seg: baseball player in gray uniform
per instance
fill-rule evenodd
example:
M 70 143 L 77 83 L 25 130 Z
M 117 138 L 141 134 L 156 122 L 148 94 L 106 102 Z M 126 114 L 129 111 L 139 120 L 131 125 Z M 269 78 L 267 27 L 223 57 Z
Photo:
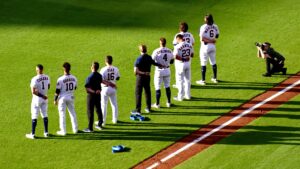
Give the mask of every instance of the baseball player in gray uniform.
M 152 59 L 157 63 L 158 63 L 165 66 L 163 67 L 156 67 L 155 69 L 154 80 L 154 84 L 156 92 L 156 103 L 151 106 L 154 108 L 160 108 L 160 102 L 161 92 L 160 88 L 163 81 L 166 92 L 167 100 L 166 106 L 169 107 L 171 106 L 171 102 L 170 77 L 171 73 L 169 68 L 170 66 L 174 61 L 173 55 L 171 50 L 170 49 L 166 47 L 166 39 L 162 37 L 161 39 L 160 37 L 160 47 L 154 50 L 152 54 Z
M 43 66 L 39 63 L 36 67 L 36 71 L 37 75 L 32 78 L 30 85 L 31 90 L 32 94 L 31 110 L 32 126 L 32 130 L 30 134 L 25 134 L 26 138 L 33 139 L 35 138 L 35 131 L 37 124 L 37 119 L 40 112 L 44 122 L 44 137 L 48 137 L 48 117 L 47 113 L 48 105 L 48 99 L 47 95 L 48 91 L 50 88 L 50 79 L 48 75 L 43 74 Z

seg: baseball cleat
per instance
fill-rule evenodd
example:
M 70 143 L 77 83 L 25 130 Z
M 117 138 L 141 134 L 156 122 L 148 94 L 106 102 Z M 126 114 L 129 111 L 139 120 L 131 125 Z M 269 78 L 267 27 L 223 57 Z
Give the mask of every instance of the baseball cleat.
M 266 73 L 261 76 L 267 77 L 271 77 L 271 74 L 270 73 Z
M 189 96 L 184 96 L 184 99 L 189 100 L 192 98 Z
M 159 109 L 160 107 L 160 105 L 155 104 L 151 105 L 152 108 L 156 108 Z
M 140 115 L 142 113 L 135 111 L 137 110 L 133 110 L 132 112 L 131 110 L 131 115 Z
M 150 113 L 151 110 L 148 108 L 146 108 L 145 111 L 146 113 Z
M 173 99 L 177 101 L 182 101 L 184 100 L 177 98 L 179 97 L 174 97 Z
M 65 136 L 67 134 L 65 132 L 61 131 L 57 131 L 56 134 L 61 136 Z
M 81 131 L 84 131 L 82 132 L 89 133 L 94 132 L 88 128 L 85 129 Z
M 104 129 L 100 126 L 96 125 L 95 128 L 99 130 L 100 130 Z
M 206 85 L 205 81 L 201 80 L 197 81 L 196 80 L 196 84 L 201 85 Z
M 49 137 L 49 134 L 46 132 L 44 132 L 44 136 L 45 138 Z
M 216 78 L 212 78 L 211 81 L 214 83 L 218 83 L 218 80 Z
M 282 74 L 285 75 L 286 75 L 287 69 L 288 68 L 282 68 Z
M 169 107 L 167 108 L 171 107 L 171 103 L 166 103 L 166 107 Z
M 31 133 L 29 134 L 24 135 L 27 137 L 25 138 L 31 139 L 35 139 L 35 136 Z

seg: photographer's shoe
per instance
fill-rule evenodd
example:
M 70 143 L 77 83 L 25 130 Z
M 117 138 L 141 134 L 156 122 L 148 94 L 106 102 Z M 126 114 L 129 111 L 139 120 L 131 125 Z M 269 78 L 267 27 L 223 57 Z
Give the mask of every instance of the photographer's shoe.
M 271 74 L 267 73 L 266 73 L 261 76 L 267 77 L 271 77 Z
M 285 75 L 286 75 L 287 69 L 288 68 L 282 68 L 282 74 Z

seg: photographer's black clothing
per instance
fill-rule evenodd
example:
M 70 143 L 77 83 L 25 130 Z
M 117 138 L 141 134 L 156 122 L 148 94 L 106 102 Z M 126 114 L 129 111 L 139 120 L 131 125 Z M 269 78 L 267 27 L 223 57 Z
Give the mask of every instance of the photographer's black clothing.
M 264 51 L 264 54 L 268 54 L 271 58 L 266 58 L 266 64 L 267 74 L 271 74 L 270 75 L 278 72 L 282 72 L 283 70 L 285 58 L 279 53 L 274 50 L 273 48 L 270 48 L 266 51 Z

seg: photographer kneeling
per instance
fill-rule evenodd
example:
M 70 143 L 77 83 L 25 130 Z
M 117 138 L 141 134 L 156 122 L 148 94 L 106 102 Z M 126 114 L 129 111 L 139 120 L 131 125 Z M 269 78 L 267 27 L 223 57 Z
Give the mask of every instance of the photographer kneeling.
M 270 46 L 272 45 L 268 42 L 266 42 L 262 44 L 256 42 L 255 45 L 256 45 L 258 50 L 257 55 L 257 57 L 261 58 L 266 59 L 266 68 L 267 72 L 262 76 L 270 77 L 273 74 L 278 72 L 282 72 L 283 75 L 285 75 L 287 70 L 287 68 L 284 68 L 284 63 L 285 59 L 281 54 L 277 52 L 272 48 Z

